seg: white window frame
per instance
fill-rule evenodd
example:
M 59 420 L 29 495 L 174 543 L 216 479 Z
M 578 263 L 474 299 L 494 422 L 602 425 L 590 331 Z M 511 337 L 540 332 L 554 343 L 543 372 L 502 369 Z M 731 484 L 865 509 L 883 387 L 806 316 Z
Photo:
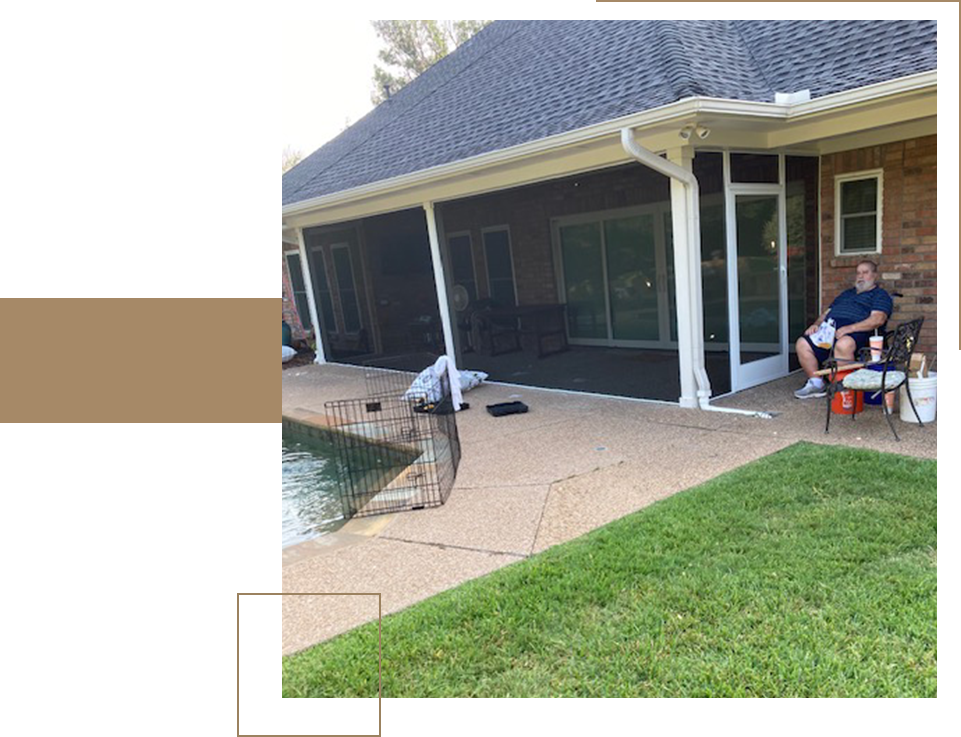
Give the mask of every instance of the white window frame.
M 856 256 L 875 254 L 880 254 L 882 249 L 883 211 L 883 169 L 872 169 L 835 175 L 834 179 L 835 195 L 835 209 L 834 213 L 835 227 L 835 245 L 834 252 L 837 257 Z M 876 241 L 875 248 L 871 250 L 842 251 L 843 215 L 841 208 L 841 185 L 846 182 L 862 180 L 875 178 L 877 182 L 877 198 L 875 215 L 876 219 Z M 863 213 L 857 215 L 864 217 Z

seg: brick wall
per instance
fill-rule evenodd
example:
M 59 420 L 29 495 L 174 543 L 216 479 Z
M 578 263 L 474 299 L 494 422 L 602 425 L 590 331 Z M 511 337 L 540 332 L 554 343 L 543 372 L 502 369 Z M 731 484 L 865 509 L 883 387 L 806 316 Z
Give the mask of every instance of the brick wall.
M 557 290 L 552 253 L 550 220 L 555 217 L 627 207 L 669 200 L 669 179 L 640 165 L 630 165 L 443 204 L 440 208 L 446 233 L 470 231 L 475 273 L 480 299 L 489 296 L 481 228 L 509 225 L 518 304 L 552 303 L 557 301 Z
M 937 136 L 934 135 L 886 144 L 841 152 L 821 157 L 822 303 L 826 307 L 838 293 L 852 285 L 856 263 L 864 257 L 878 262 L 882 273 L 900 275 L 881 281 L 886 290 L 903 293 L 903 297 L 895 300 L 895 309 L 889 326 L 920 316 L 925 318 L 918 350 L 936 356 L 937 316 L 937 218 L 936 163 Z M 871 169 L 883 169 L 882 202 L 882 245 L 880 254 L 835 256 L 835 175 Z

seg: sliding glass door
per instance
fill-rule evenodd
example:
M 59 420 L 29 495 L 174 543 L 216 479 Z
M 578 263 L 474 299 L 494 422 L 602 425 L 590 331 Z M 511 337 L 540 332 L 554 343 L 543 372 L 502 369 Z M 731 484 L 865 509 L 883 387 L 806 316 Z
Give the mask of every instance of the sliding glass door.
M 563 271 L 563 294 L 567 307 L 567 319 L 569 339 L 576 341 L 606 340 L 609 334 L 608 307 L 605 285 L 607 281 L 604 262 L 600 222 L 564 226 L 559 229 L 560 249 L 565 267 Z
M 657 283 L 657 259 L 653 213 L 639 216 L 604 221 L 604 236 L 608 265 L 608 289 L 610 296 L 611 333 L 614 340 L 657 341 L 660 337 L 659 303 Z
M 567 306 L 568 339 L 573 344 L 631 347 L 669 347 L 676 338 L 676 327 L 672 329 L 673 312 L 670 302 L 674 290 L 669 291 L 670 255 L 670 207 L 668 202 L 642 208 L 558 219 L 554 224 L 555 261 L 559 266 L 558 290 L 560 298 Z

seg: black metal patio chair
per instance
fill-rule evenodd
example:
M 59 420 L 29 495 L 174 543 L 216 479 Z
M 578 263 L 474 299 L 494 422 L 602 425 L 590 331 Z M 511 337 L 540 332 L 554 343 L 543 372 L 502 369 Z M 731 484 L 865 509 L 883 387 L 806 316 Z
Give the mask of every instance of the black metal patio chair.
M 920 317 L 902 324 L 886 334 L 881 357 L 875 361 L 871 360 L 870 348 L 862 348 L 851 362 L 831 356 L 825 362 L 823 367 L 831 369 L 827 383 L 827 414 L 825 432 L 829 432 L 833 398 L 838 391 L 849 390 L 880 393 L 882 397 L 881 408 L 896 440 L 900 442 L 891 415 L 883 399 L 886 394 L 898 390 L 903 384 L 908 399 L 920 426 L 924 427 L 911 395 L 908 379 L 911 357 L 917 344 L 924 318 Z M 880 370 L 860 368 L 844 377 L 839 387 L 836 378 L 839 371 L 844 371 L 846 365 L 880 366 Z M 852 412 L 852 421 L 857 414 Z

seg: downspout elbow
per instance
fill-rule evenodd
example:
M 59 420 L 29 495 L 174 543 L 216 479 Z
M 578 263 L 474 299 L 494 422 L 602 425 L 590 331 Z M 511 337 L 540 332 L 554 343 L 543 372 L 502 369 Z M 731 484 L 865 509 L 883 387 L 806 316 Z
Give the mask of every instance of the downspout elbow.
M 678 180 L 691 189 L 696 198 L 699 192 L 697 179 L 692 173 L 672 162 L 644 148 L 637 143 L 631 128 L 625 128 L 621 130 L 622 146 L 627 153 L 640 162 L 664 175 Z

